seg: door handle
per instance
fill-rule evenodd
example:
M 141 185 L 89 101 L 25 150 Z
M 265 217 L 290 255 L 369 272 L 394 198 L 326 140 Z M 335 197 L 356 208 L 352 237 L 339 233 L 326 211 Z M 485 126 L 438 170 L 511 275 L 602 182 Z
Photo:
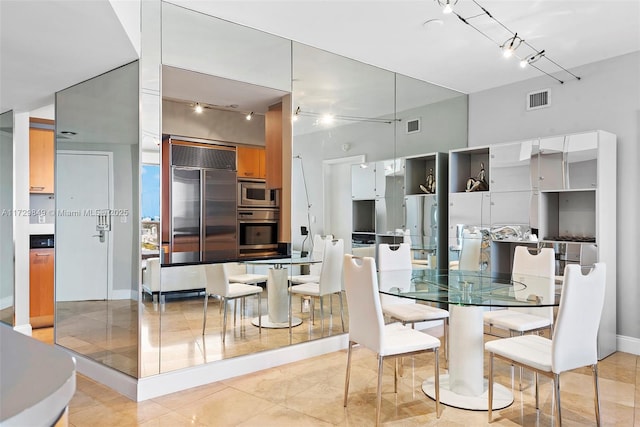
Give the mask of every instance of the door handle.
M 93 235 L 91 236 L 94 237 L 98 237 L 101 243 L 104 243 L 105 241 L 105 230 L 99 230 L 99 234 Z

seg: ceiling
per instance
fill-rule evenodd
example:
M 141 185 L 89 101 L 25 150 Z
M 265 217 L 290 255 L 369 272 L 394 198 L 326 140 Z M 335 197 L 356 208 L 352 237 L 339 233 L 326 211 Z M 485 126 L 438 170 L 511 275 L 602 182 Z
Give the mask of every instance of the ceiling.
M 269 0 L 239 1 L 172 0 L 171 2 L 397 72 L 467 93 L 472 93 L 542 75 L 532 68 L 520 69 L 516 60 L 502 58 L 498 45 L 452 15 L 443 15 L 435 0 L 410 1 L 394 0 L 363 1 L 317 0 L 275 1 Z M 138 58 L 136 50 L 108 0 L 77 1 L 71 0 L 0 0 L 0 113 L 11 109 L 26 111 L 52 103 L 54 92 Z M 478 1 L 503 24 L 563 67 L 569 68 L 640 50 L 640 2 L 636 0 L 606 0 L 598 1 L 558 0 Z M 486 15 L 468 20 L 498 43 L 504 42 L 511 34 Z M 474 0 L 459 0 L 455 10 L 464 18 L 481 12 Z M 576 81 L 543 58 L 536 65 L 560 79 L 570 82 Z M 536 52 L 523 45 L 518 52 L 526 56 Z M 431 19 L 442 19 L 442 23 L 423 24 Z M 136 3 L 140 0 L 119 0 L 119 3 Z

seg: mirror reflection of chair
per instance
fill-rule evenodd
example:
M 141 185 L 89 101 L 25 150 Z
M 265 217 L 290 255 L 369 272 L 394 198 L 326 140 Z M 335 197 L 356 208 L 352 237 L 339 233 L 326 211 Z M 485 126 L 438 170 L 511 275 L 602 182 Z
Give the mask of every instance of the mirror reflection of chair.
M 388 295 L 381 295 L 382 311 L 389 318 L 399 321 L 404 325 L 409 324 L 415 329 L 415 323 L 438 320 L 443 322 L 443 338 L 446 350 L 449 312 L 443 309 L 419 303 L 412 299 L 396 297 Z M 386 283 L 404 290 L 409 291 L 411 286 L 412 270 L 411 251 L 409 243 L 403 243 L 399 245 L 378 244 L 378 268 L 380 275 L 380 283 L 382 287 Z
M 344 243 L 342 239 L 337 239 L 333 240 L 325 239 L 323 243 L 324 247 L 323 252 L 323 260 L 318 281 L 291 286 L 290 291 L 290 295 L 294 294 L 311 297 L 310 314 L 312 325 L 314 322 L 314 296 L 320 299 L 320 310 L 322 327 L 324 327 L 324 314 L 323 297 L 326 295 L 337 294 L 339 297 L 342 329 L 344 332 L 343 300 L 342 299 L 342 278 L 344 247 Z
M 481 232 L 475 232 L 465 231 L 462 236 L 462 240 L 459 260 L 455 268 L 450 268 L 466 271 L 481 271 L 481 260 L 482 238 Z
M 318 282 L 319 281 L 322 264 L 321 262 L 309 265 L 309 274 L 294 275 L 289 279 L 292 284 L 297 284 Z M 324 254 L 324 241 L 333 239 L 333 235 L 322 236 L 318 234 L 314 234 L 313 239 L 313 245 L 310 258 L 315 261 L 322 261 Z
M 560 392 L 560 373 L 591 365 L 594 383 L 594 402 L 596 422 L 599 427 L 600 421 L 597 363 L 597 335 L 604 302 L 606 265 L 597 262 L 589 275 L 583 275 L 579 265 L 568 265 L 565 269 L 565 279 L 558 312 L 557 322 L 552 339 L 532 334 L 490 341 L 485 344 L 485 348 L 489 353 L 488 421 L 491 422 L 493 417 L 491 406 L 493 395 L 493 368 L 494 356 L 534 371 L 536 399 L 536 409 L 539 409 L 538 373 L 552 378 L 554 386 L 555 405 L 557 426 L 562 426 Z
M 222 341 L 224 344 L 226 337 L 226 331 L 228 306 L 227 302 L 234 299 L 234 326 L 236 321 L 236 309 L 235 300 L 240 298 L 244 300 L 245 297 L 252 295 L 258 295 L 258 305 L 259 333 L 261 333 L 261 294 L 263 290 L 260 286 L 248 285 L 240 283 L 230 283 L 225 268 L 224 264 L 203 264 L 206 283 L 204 306 L 204 314 L 202 335 L 205 335 L 207 319 L 207 312 L 208 300 L 211 295 L 220 298 L 224 313 L 223 319 Z
M 228 263 L 225 263 L 225 269 L 228 275 L 229 282 L 234 283 L 240 283 L 250 285 L 256 285 L 262 283 L 266 283 L 268 276 L 263 274 L 248 273 L 246 264 L 239 262 L 232 262 Z
M 347 406 L 353 346 L 359 344 L 376 353 L 378 360 L 378 375 L 376 405 L 376 425 L 380 425 L 381 411 L 383 367 L 385 358 L 396 358 L 396 368 L 394 372 L 394 392 L 397 392 L 397 358 L 418 354 L 428 351 L 434 351 L 434 366 L 436 401 L 436 416 L 440 418 L 439 383 L 439 365 L 438 352 L 440 345 L 439 339 L 397 323 L 385 325 L 379 295 L 375 262 L 372 257 L 356 258 L 347 253 L 344 257 L 344 277 L 349 313 L 349 340 L 345 383 L 344 406 Z

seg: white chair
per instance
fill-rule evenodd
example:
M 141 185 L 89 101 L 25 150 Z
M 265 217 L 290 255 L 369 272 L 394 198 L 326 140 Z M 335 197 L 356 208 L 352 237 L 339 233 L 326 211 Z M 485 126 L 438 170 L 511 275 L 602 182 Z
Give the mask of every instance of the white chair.
M 322 326 L 324 326 L 324 315 L 323 298 L 325 295 L 338 294 L 340 302 L 340 313 L 343 332 L 344 330 L 343 304 L 342 295 L 342 272 L 343 266 L 344 244 L 343 239 L 324 240 L 324 257 L 318 281 L 291 286 L 290 290 L 290 294 L 296 294 L 311 297 L 310 315 L 313 325 L 314 319 L 314 297 L 320 298 L 320 310 Z
M 382 395 L 383 364 L 385 358 L 394 358 L 413 355 L 427 351 L 433 351 L 435 358 L 435 368 L 436 416 L 440 418 L 439 381 L 439 365 L 438 352 L 440 344 L 439 339 L 397 323 L 385 325 L 379 295 L 375 262 L 372 257 L 356 258 L 347 253 L 344 257 L 344 278 L 349 314 L 349 339 L 347 365 L 345 383 L 344 405 L 346 408 L 348 394 L 353 346 L 358 343 L 376 353 L 378 358 L 378 375 L 376 409 L 376 425 L 380 425 L 380 414 Z M 397 368 L 394 377 L 394 392 L 397 392 Z
M 597 335 L 604 302 L 606 266 L 602 263 L 596 263 L 592 271 L 587 275 L 583 275 L 579 265 L 568 265 L 565 269 L 565 279 L 558 312 L 557 323 L 551 340 L 538 335 L 525 335 L 491 341 L 485 344 L 485 348 L 489 355 L 488 421 L 492 422 L 493 376 L 493 364 L 494 356 L 534 371 L 536 399 L 536 409 L 539 409 L 537 375 L 541 374 L 551 377 L 554 384 L 555 406 L 558 426 L 561 426 L 560 373 L 586 366 L 591 366 L 594 380 L 594 401 L 596 421 L 599 427 L 600 421 L 597 363 Z
M 457 269 L 465 271 L 480 271 L 481 269 L 482 234 L 479 232 L 469 232 L 465 231 L 463 234 L 459 260 L 458 262 Z
M 224 308 L 223 321 L 222 342 L 225 343 L 226 333 L 228 300 L 234 300 L 240 298 L 244 298 L 251 295 L 258 295 L 258 307 L 259 333 L 261 333 L 261 294 L 263 290 L 260 286 L 248 285 L 240 283 L 230 283 L 227 276 L 224 264 L 205 264 L 203 266 L 206 277 L 206 285 L 204 305 L 204 316 L 202 333 L 204 336 L 206 328 L 208 300 L 210 296 L 214 296 L 219 297 Z M 235 312 L 236 312 L 234 303 L 234 325 L 236 320 Z
M 542 248 L 538 254 L 532 254 L 526 246 L 517 246 L 515 250 L 511 277 L 514 282 L 514 293 L 517 300 L 527 300 L 531 295 L 541 298 L 543 302 L 553 301 L 555 297 L 555 251 L 551 248 Z M 511 307 L 505 310 L 486 311 L 483 315 L 485 324 L 507 330 L 521 334 L 546 328 L 553 328 L 554 313 L 553 306 L 547 307 Z
M 403 325 L 410 324 L 413 330 L 415 323 L 419 322 L 440 320 L 443 322 L 445 349 L 446 348 L 449 311 L 423 304 L 418 304 L 412 299 L 381 295 L 382 309 L 383 313 L 390 318 L 400 321 Z M 380 283 L 389 283 L 394 286 L 409 291 L 411 286 L 412 262 L 409 244 L 403 243 L 394 248 L 388 244 L 378 244 L 378 267 L 380 274 Z
M 318 282 L 319 280 L 322 263 L 320 262 L 309 265 L 309 274 L 295 275 L 288 280 L 293 284 L 298 284 Z M 324 245 L 324 241 L 333 239 L 333 235 L 328 235 L 324 237 L 316 233 L 313 238 L 313 245 L 310 258 L 315 261 L 323 261 Z
M 256 285 L 262 283 L 266 283 L 268 276 L 264 274 L 260 274 L 250 273 L 247 272 L 247 266 L 245 263 L 237 262 L 231 262 L 224 264 L 228 277 L 229 282 L 234 283 L 241 283 L 249 285 Z

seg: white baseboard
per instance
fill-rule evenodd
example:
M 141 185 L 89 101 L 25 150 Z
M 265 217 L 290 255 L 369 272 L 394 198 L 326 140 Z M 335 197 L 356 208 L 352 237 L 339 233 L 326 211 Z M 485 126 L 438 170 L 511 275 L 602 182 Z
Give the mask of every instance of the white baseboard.
M 94 360 L 79 354 L 64 347 L 56 346 L 68 352 L 76 360 L 76 371 L 81 374 L 90 378 L 122 394 L 132 400 L 136 401 L 137 389 L 137 379 L 120 372 Z
M 110 298 L 112 300 L 123 300 L 128 299 L 137 300 L 137 291 L 132 290 L 128 289 L 120 289 L 116 290 L 112 290 Z
M 10 296 L 7 296 L 0 298 L 0 310 L 3 309 L 7 308 L 14 305 L 14 296 L 12 295 L 8 295 Z
M 277 349 L 223 360 L 189 368 L 148 377 L 138 380 L 138 389 L 137 400 L 141 401 L 199 386 L 274 367 L 341 350 L 347 348 L 348 334 L 343 334 L 305 343 L 284 347 Z
M 640 339 L 632 337 L 617 335 L 616 342 L 617 351 L 628 353 L 640 356 Z

